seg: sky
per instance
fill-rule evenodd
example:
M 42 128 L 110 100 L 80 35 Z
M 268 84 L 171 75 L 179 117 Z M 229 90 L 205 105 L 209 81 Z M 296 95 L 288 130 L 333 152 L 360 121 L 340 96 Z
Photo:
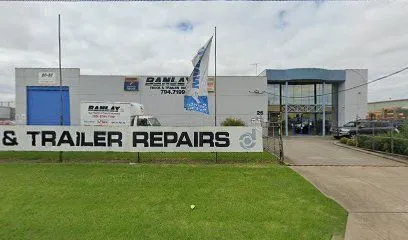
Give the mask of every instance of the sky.
M 134 75 L 189 75 L 192 70 L 191 60 L 199 48 L 213 35 L 215 25 L 217 29 L 217 75 L 255 75 L 267 68 L 276 69 L 307 67 L 334 69 L 368 69 L 368 82 L 408 66 L 408 1 L 400 1 L 359 1 L 347 2 L 343 1 L 291 2 L 232 2 L 228 1 L 200 2 L 98 2 L 76 3 L 71 2 L 59 3 L 43 2 L 35 3 L 13 2 L 0 2 L 0 101 L 12 101 L 15 97 L 15 78 L 14 73 L 16 67 L 58 67 L 58 14 L 61 14 L 62 58 L 62 67 L 71 67 L 80 68 L 81 74 Z M 408 70 L 400 74 L 369 85 L 368 94 L 368 101 L 408 98 Z M 208 75 L 214 74 L 214 52 L 212 53 Z M 256 73 L 254 62 L 258 64 Z

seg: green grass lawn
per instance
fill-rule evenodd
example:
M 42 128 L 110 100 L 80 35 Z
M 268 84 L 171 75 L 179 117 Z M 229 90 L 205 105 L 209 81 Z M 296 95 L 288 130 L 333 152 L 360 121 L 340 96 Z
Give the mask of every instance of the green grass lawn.
M 140 162 L 148 163 L 149 162 L 177 162 L 181 163 L 196 162 L 201 162 L 208 163 L 215 162 L 215 153 L 185 152 L 144 152 L 139 155 Z M 66 162 L 82 162 L 86 161 L 99 162 L 136 162 L 138 158 L 137 153 L 125 152 L 63 152 L 63 160 Z M 14 162 L 19 161 L 42 162 L 58 162 L 59 156 L 59 152 L 28 152 L 18 151 L 14 152 L 10 151 L 0 152 L 0 162 Z M 248 163 L 275 162 L 275 157 L 266 152 L 259 152 L 250 153 L 243 152 L 239 153 L 218 153 L 218 162 L 223 163 Z
M 330 239 L 332 234 L 344 235 L 347 212 L 333 201 L 325 197 L 309 183 L 289 168 L 275 164 L 262 165 L 254 164 L 227 165 L 145 164 L 58 164 L 2 163 L 0 167 L 0 239 L 286 239 Z M 194 210 L 189 209 L 191 204 L 197 205 Z

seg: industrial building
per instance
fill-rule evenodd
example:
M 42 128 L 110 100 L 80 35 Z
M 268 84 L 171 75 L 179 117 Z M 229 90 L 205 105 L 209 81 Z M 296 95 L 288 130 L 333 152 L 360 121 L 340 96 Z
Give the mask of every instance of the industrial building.
M 396 120 L 407 119 L 408 115 L 408 99 L 396 99 L 398 100 L 377 101 L 368 103 L 368 111 L 369 109 L 368 115 L 370 119 L 378 119 L 391 120 L 389 119 Z
M 378 101 L 368 103 L 368 110 L 371 111 L 376 111 L 381 110 L 384 108 L 396 108 L 398 107 L 408 109 L 408 99 L 398 99 L 394 100 Z
M 146 114 L 155 116 L 164 126 L 213 126 L 215 122 L 215 89 L 216 93 L 217 126 L 228 117 L 238 118 L 250 125 L 256 122 L 275 121 L 280 113 L 284 122 L 286 135 L 297 134 L 323 135 L 327 133 L 330 127 L 348 122 L 358 117 L 364 117 L 367 112 L 367 76 L 367 70 L 331 70 L 311 68 L 291 69 L 283 70 L 267 69 L 258 76 L 217 76 L 215 86 L 213 77 L 209 77 L 209 97 L 210 115 L 204 115 L 200 113 L 185 111 L 183 107 L 184 93 L 187 80 L 187 76 L 179 76 L 107 75 L 81 75 L 79 68 L 62 68 L 62 87 L 60 87 L 59 68 L 16 68 L 15 72 L 16 84 L 16 124 L 39 125 L 59 125 L 62 109 L 64 125 L 80 125 L 80 103 L 84 101 L 135 102 L 143 104 Z
M 4 123 L 7 121 L 14 120 L 15 114 L 14 102 L 10 101 L 0 101 L 0 125 L 6 124 Z

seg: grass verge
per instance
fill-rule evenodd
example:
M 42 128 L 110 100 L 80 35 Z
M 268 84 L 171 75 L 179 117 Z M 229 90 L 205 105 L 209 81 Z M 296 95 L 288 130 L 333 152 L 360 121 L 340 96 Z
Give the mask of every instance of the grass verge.
M 295 172 L 284 166 L 271 164 L 261 168 L 243 165 L 239 167 L 228 165 L 175 165 L 140 164 L 134 165 L 114 164 L 41 164 L 9 163 L 0 165 L 0 236 L 4 239 L 286 239 L 330 239 L 333 234 L 344 235 L 347 212 L 335 202 L 325 197 L 315 188 Z M 197 205 L 194 210 L 189 209 L 191 204 Z
M 215 162 L 215 153 L 185 152 L 144 152 L 139 154 L 139 158 L 140 162 L 148 163 L 149 162 L 175 162 L 182 163 L 201 162 L 210 163 Z M 82 162 L 86 161 L 95 162 L 136 162 L 138 159 L 138 154 L 129 152 L 63 152 L 63 160 L 66 162 Z M 0 162 L 14 162 L 19 161 L 28 162 L 57 162 L 59 158 L 59 152 L 40 152 L 7 151 L 3 152 L 0 152 Z M 275 162 L 275 157 L 267 152 L 244 153 L 218 153 L 218 162 L 223 163 L 250 163 Z

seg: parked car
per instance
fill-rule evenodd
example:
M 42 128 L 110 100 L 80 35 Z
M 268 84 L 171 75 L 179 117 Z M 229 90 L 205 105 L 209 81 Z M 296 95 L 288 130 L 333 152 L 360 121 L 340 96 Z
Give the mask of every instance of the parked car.
M 349 136 L 349 129 L 353 129 L 355 128 L 363 122 L 365 120 L 361 120 L 357 121 L 351 121 L 347 123 L 340 127 L 334 127 L 331 129 L 331 133 L 335 139 L 340 139 L 340 138 Z
M 402 120 L 391 120 L 391 121 L 398 130 L 401 130 L 402 126 L 408 121 L 404 119 L 400 119 Z
M 336 129 L 332 132 L 334 138 L 339 139 L 343 137 L 352 137 L 356 135 L 357 134 L 376 134 L 388 132 L 397 130 L 397 127 L 394 122 L 390 121 L 370 120 L 361 120 L 357 121 L 352 121 L 347 123 L 341 127 L 340 127 Z
M 295 133 L 299 134 L 300 133 L 305 134 L 309 134 L 310 130 L 312 127 L 312 122 L 306 121 L 302 121 L 304 122 L 297 122 L 293 124 L 294 130 L 295 128 Z

